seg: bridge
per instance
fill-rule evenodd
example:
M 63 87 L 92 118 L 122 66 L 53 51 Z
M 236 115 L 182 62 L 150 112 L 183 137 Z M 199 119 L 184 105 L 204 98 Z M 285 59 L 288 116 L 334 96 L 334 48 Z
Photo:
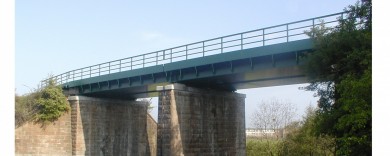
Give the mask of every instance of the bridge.
M 107 103 L 107 99 L 126 100 L 130 103 L 136 98 L 159 96 L 158 132 L 157 137 L 158 155 L 203 154 L 220 155 L 227 151 L 231 155 L 245 155 L 245 95 L 233 93 L 239 89 L 257 88 L 261 87 L 302 83 L 308 82 L 306 76 L 299 67 L 306 62 L 302 57 L 303 53 L 313 51 L 314 43 L 305 32 L 321 24 L 331 27 L 338 26 L 338 19 L 343 18 L 346 13 L 342 12 L 283 24 L 229 35 L 201 41 L 171 48 L 85 67 L 63 73 L 53 77 L 56 82 L 61 85 L 66 93 L 71 96 L 72 111 L 90 106 L 91 97 L 101 99 Z M 94 127 L 85 130 L 89 135 Z M 92 150 L 83 146 L 80 151 Z M 49 79 L 42 81 L 42 86 L 48 83 Z M 86 108 L 85 112 L 92 111 Z M 122 133 L 114 135 L 127 135 Z
M 232 90 L 254 88 L 266 86 L 291 84 L 307 82 L 304 75 L 297 67 L 303 63 L 300 57 L 302 53 L 312 50 L 313 46 L 312 40 L 304 33 L 320 24 L 322 19 L 324 24 L 331 26 L 337 25 L 337 17 L 342 17 L 343 13 L 337 13 L 329 15 L 253 30 L 215 38 L 180 46 L 112 61 L 77 69 L 60 74 L 54 77 L 57 83 L 61 84 L 65 90 L 72 90 L 72 94 L 90 96 L 124 98 L 133 99 L 143 97 L 155 96 L 158 94 L 150 94 L 156 91 L 156 86 L 174 83 L 181 83 L 199 87 L 204 87 L 217 88 L 225 90 Z M 45 79 L 42 83 L 48 82 Z

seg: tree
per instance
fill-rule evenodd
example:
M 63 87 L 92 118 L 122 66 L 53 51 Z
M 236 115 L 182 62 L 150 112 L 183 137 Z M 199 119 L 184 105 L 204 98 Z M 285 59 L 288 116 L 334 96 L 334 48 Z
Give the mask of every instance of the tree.
M 142 99 L 138 99 L 138 100 L 143 102 L 146 103 L 147 107 L 148 111 L 147 109 L 148 113 L 151 113 L 152 109 L 153 111 L 154 106 L 152 106 L 152 101 L 151 103 L 152 98 L 149 99 L 145 98 L 140 98 Z
M 296 108 L 291 102 L 283 101 L 275 99 L 272 99 L 268 101 L 263 101 L 258 104 L 258 108 L 252 115 L 252 121 L 256 128 L 264 130 L 273 130 L 277 138 L 284 137 L 279 135 L 281 130 L 286 126 L 291 123 L 294 118 L 296 114 Z M 269 155 L 278 155 L 278 149 L 280 141 L 274 139 L 268 138 L 268 134 L 264 134 L 266 140 L 255 141 L 249 141 L 247 150 L 250 150 L 248 154 L 253 153 L 256 151 L 264 150 L 261 153 Z
M 258 108 L 252 115 L 252 122 L 254 123 L 255 127 L 260 129 L 267 130 L 276 130 L 284 128 L 287 125 L 293 120 L 296 115 L 296 107 L 293 106 L 292 103 L 275 99 L 272 99 L 268 101 L 262 101 L 262 102 L 258 104 Z
M 316 135 L 330 135 L 336 137 L 336 149 L 337 155 L 371 155 L 372 147 L 371 137 L 372 121 L 372 103 L 371 99 L 372 95 L 372 87 L 371 83 L 372 79 L 371 72 L 372 61 L 371 57 L 372 53 L 372 10 L 371 1 L 364 0 L 346 8 L 347 14 L 347 18 L 339 18 L 339 26 L 331 29 L 320 26 L 307 33 L 314 39 L 315 51 L 306 55 L 307 59 L 307 63 L 305 67 L 306 72 L 311 82 L 309 86 L 305 87 L 307 90 L 316 91 L 319 98 L 319 107 L 318 114 L 315 118 L 316 130 Z

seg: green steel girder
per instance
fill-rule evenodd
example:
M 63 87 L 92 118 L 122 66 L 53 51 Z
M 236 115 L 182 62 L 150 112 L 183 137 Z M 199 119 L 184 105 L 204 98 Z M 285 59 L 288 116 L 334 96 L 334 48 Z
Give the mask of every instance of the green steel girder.
M 273 79 L 286 79 L 290 78 L 305 77 L 302 73 L 297 72 L 289 75 L 275 74 L 274 77 L 264 77 L 253 75 L 249 79 L 246 75 L 254 72 L 269 71 L 287 68 L 296 68 L 303 62 L 299 60 L 299 53 L 311 50 L 313 46 L 312 40 L 308 39 L 295 41 L 235 51 L 176 62 L 126 71 L 68 82 L 63 85 L 65 90 L 74 90 L 73 94 L 83 94 L 91 96 L 124 97 L 129 99 L 146 96 L 150 96 L 149 93 L 155 91 L 154 85 L 178 82 L 193 85 L 203 86 L 199 84 L 205 83 L 204 87 L 212 87 L 227 90 L 245 89 L 249 86 L 241 84 L 248 83 L 254 84 L 253 81 L 269 81 Z M 262 75 L 260 72 L 256 75 Z M 216 84 L 210 85 L 211 82 Z M 85 87 L 89 87 L 86 91 Z

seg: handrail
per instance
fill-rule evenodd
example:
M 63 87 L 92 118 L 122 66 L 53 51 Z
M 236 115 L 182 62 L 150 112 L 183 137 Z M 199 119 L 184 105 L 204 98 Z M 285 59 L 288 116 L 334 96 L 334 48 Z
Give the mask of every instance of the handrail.
M 314 21 L 330 17 L 336 17 L 336 20 L 324 21 L 325 24 L 333 23 L 337 23 L 339 17 L 343 18 L 343 15 L 348 12 L 341 12 L 328 15 L 296 21 L 278 25 L 243 32 L 224 36 L 201 41 L 152 52 L 111 61 L 72 70 L 52 77 L 58 84 L 62 84 L 73 81 L 109 74 L 159 65 L 163 65 L 167 63 L 195 58 L 204 57 L 208 54 L 212 55 L 222 53 L 229 52 L 229 50 L 235 47 L 241 50 L 251 48 L 254 46 L 262 46 L 288 42 L 308 38 L 304 32 L 311 29 L 320 24 Z M 41 86 L 48 84 L 49 79 L 41 80 Z M 265 32 L 277 28 L 282 28 L 269 32 Z M 301 38 L 295 39 L 291 37 L 301 36 Z M 188 56 L 193 56 L 196 55 L 201 55 L 189 58 Z M 275 41 L 275 43 L 270 43 L 270 41 Z M 249 45 L 253 45 L 252 47 L 246 47 Z M 262 43 L 259 45 L 255 45 L 253 44 Z M 193 46 L 197 46 L 189 48 L 189 46 Z M 304 24 L 303 26 L 297 24 Z M 295 27 L 294 25 L 299 25 Z

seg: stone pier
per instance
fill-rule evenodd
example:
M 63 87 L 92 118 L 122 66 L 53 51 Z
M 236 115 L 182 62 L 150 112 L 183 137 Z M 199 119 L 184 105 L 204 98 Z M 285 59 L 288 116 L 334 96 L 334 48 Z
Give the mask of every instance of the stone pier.
M 26 123 L 15 129 L 15 155 L 20 156 L 49 156 L 53 155 L 64 156 L 72 155 L 77 156 L 125 156 L 136 155 L 144 156 L 151 155 L 156 153 L 156 134 L 157 126 L 155 122 L 147 113 L 147 105 L 143 102 L 137 101 L 97 98 L 81 96 L 70 96 L 68 99 L 72 110 L 65 114 L 56 121 L 49 124 L 42 128 L 41 124 L 36 124 L 32 122 Z
M 159 93 L 159 102 L 158 106 L 159 112 L 158 118 L 157 151 L 157 156 L 178 156 L 183 155 L 187 156 L 200 155 L 216 155 L 242 156 L 246 155 L 245 150 L 246 141 L 245 134 L 245 95 L 231 92 L 217 91 L 193 88 L 178 84 L 171 84 L 173 85 L 161 86 L 158 87 Z
M 143 102 L 111 99 L 94 98 L 81 96 L 68 97 L 71 107 L 72 151 L 72 155 L 89 156 L 103 155 L 106 156 L 129 155 L 150 155 L 147 132 L 147 107 Z

